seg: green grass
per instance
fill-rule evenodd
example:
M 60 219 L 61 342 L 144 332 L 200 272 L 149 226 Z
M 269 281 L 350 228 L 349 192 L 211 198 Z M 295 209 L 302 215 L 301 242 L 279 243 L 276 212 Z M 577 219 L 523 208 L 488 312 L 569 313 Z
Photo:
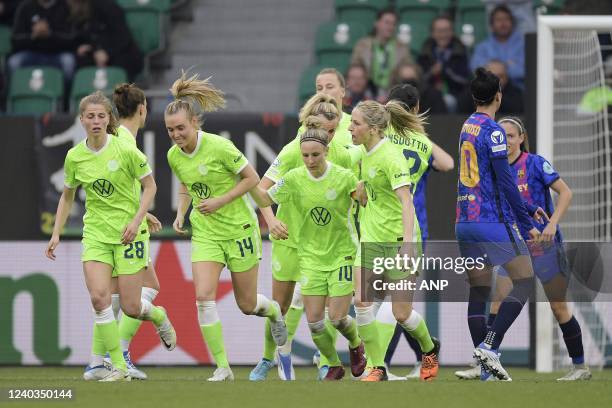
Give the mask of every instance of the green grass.
M 82 368 L 68 367 L 0 367 L 0 406 L 48 406 L 42 401 L 6 403 L 6 388 L 73 388 L 75 400 L 68 402 L 49 402 L 51 407 L 141 407 L 154 408 L 195 407 L 218 408 L 230 407 L 245 408 L 264 407 L 268 408 L 337 407 L 367 408 L 394 407 L 428 408 L 433 407 L 510 407 L 514 408 L 547 407 L 591 408 L 612 406 L 612 369 L 594 373 L 590 382 L 558 383 L 554 380 L 559 374 L 537 374 L 530 370 L 509 367 L 514 381 L 510 383 L 482 383 L 478 381 L 461 381 L 454 378 L 452 369 L 443 369 L 438 379 L 432 383 L 409 381 L 378 383 L 361 383 L 347 379 L 337 383 L 323 383 L 315 381 L 316 373 L 315 368 L 297 368 L 297 381 L 286 383 L 278 380 L 276 372 L 272 372 L 268 381 L 254 384 L 247 380 L 250 367 L 235 367 L 236 383 L 207 383 L 206 378 L 212 374 L 212 367 L 193 367 L 175 368 L 151 367 L 145 368 L 150 380 L 127 383 L 104 383 L 86 382 L 81 379 Z M 407 374 L 409 368 L 399 368 L 392 370 L 398 374 Z

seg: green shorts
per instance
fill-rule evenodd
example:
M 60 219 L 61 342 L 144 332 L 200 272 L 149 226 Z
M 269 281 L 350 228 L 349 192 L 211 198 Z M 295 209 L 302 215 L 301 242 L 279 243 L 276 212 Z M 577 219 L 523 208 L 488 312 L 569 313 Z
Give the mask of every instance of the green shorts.
M 383 244 L 367 242 L 368 243 L 361 243 L 358 247 L 355 264 L 355 267 L 363 268 L 373 272 L 376 269 L 382 268 L 382 259 L 387 258 L 395 258 L 402 244 L 401 242 L 395 243 L 387 243 Z M 411 269 L 385 268 L 383 273 L 385 278 L 389 280 L 399 280 L 408 278 L 411 274 Z M 420 242 L 414 243 L 416 247 L 416 252 L 419 257 L 422 253 L 422 246 Z M 418 270 L 414 272 L 418 275 Z
M 277 281 L 288 281 L 299 282 L 301 274 L 300 275 L 299 260 L 297 253 L 297 248 L 295 248 L 272 241 L 272 270 L 273 278 Z
M 145 234 L 136 237 L 132 243 L 126 245 L 105 243 L 85 238 L 82 241 L 83 250 L 81 258 L 81 262 L 94 261 L 105 263 L 113 267 L 112 277 L 120 275 L 129 275 L 134 274 L 147 267 L 149 260 L 149 235 Z
M 258 226 L 252 226 L 244 231 L 244 235 L 239 238 L 224 240 L 216 240 L 204 238 L 192 238 L 191 259 L 191 263 L 200 262 L 216 262 L 224 264 L 232 272 L 242 272 L 247 271 L 260 262 L 262 255 L 262 245 L 260 232 Z
M 331 271 L 302 270 L 302 274 L 300 282 L 302 295 L 337 297 L 350 295 L 354 292 L 353 269 L 353 265 L 347 265 Z

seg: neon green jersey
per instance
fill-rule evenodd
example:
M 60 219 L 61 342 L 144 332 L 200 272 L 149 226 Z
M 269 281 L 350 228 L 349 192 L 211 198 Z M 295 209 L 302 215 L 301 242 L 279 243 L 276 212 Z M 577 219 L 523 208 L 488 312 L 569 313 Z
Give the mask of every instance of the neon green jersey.
M 253 209 L 245 194 L 220 208 L 212 214 L 205 216 L 195 208 L 202 200 L 222 196 L 231 190 L 240 180 L 239 173 L 248 165 L 248 161 L 232 142 L 218 135 L 198 131 L 198 139 L 196 147 L 192 153 L 188 154 L 175 145 L 168 151 L 167 157 L 170 167 L 181 183 L 185 185 L 192 199 L 192 210 L 189 218 L 193 229 L 193 237 L 203 237 L 219 240 L 233 239 L 244 235 L 244 230 L 257 224 L 257 219 Z
M 136 139 L 134 135 L 132 134 L 128 128 L 122 125 L 117 128 L 116 136 L 123 141 L 133 145 L 133 146 L 137 147 Z
M 393 243 L 403 240 L 402 205 L 394 191 L 398 188 L 411 185 L 409 168 L 405 158 L 385 137 L 370 151 L 364 153 L 361 168 L 362 179 L 364 180 L 368 196 L 368 201 L 360 219 L 361 231 L 361 238 L 363 242 Z M 415 243 L 420 234 L 412 234 Z M 415 232 L 418 231 L 418 224 L 415 217 Z
M 298 254 L 301 268 L 325 271 L 333 270 L 354 262 L 358 241 L 351 214 L 352 202 L 351 193 L 356 190 L 357 179 L 350 170 L 341 167 L 328 161 L 325 173 L 320 178 L 314 178 L 304 166 L 292 170 L 285 174 L 268 192 L 273 201 L 283 206 L 290 206 L 298 216 L 295 220 L 296 224 L 292 230 L 298 232 Z
M 107 135 L 106 144 L 98 151 L 91 150 L 86 144 L 86 139 L 69 150 L 64 163 L 64 183 L 69 188 L 75 188 L 80 185 L 86 192 L 86 210 L 83 220 L 83 237 L 105 243 L 120 244 L 122 233 L 138 211 L 140 199 L 140 184 L 133 181 L 142 179 L 152 173 L 146 158 L 137 148 L 112 135 Z
M 276 183 L 289 171 L 296 168 L 304 167 L 299 139 L 295 139 L 283 147 L 283 148 L 268 170 L 266 171 L 265 176 Z M 297 246 L 297 236 L 299 232 L 295 228 L 301 215 L 295 213 L 290 206 L 286 206 L 280 205 L 277 210 L 276 217 L 288 226 L 289 238 L 286 240 L 275 240 L 271 235 L 269 239 L 277 241 L 280 244 L 295 247 Z M 352 169 L 352 160 L 348 150 L 334 137 L 329 145 L 327 160 L 338 165 L 343 168 Z
M 343 112 L 339 123 L 335 131 L 334 139 L 338 139 L 337 140 L 340 144 L 345 146 L 349 146 L 353 145 L 352 136 L 348 129 L 350 125 L 351 121 L 351 115 Z M 298 133 L 296 137 L 299 140 L 300 135 L 306 130 L 304 126 L 302 126 L 298 129 Z

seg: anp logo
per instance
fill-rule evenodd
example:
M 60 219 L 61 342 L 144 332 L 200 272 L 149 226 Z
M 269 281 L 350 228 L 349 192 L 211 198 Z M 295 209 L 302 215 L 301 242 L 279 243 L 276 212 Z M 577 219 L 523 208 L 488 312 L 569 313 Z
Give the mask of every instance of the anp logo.
M 111 182 L 105 179 L 98 179 L 96 180 L 95 180 L 92 186 L 93 190 L 100 196 L 106 198 L 106 197 L 110 197 L 113 193 L 115 188 L 114 187 Z
M 311 219 L 318 225 L 320 226 L 324 226 L 328 224 L 331 220 L 331 213 L 326 209 L 322 207 L 314 207 L 310 212 Z
M 200 198 L 202 198 L 206 199 L 210 197 L 211 193 L 211 191 L 209 187 L 205 184 L 197 182 L 197 183 L 192 184 L 192 191 Z

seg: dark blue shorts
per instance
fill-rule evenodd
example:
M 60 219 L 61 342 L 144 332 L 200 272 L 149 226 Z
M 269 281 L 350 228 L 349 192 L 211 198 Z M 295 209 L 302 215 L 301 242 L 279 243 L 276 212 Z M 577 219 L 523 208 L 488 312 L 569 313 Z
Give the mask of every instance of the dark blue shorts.
M 560 275 L 567 276 L 567 261 L 562 243 L 555 242 L 550 245 L 540 244 L 528 244 L 528 248 L 531 254 L 531 258 L 534 271 L 535 274 L 542 283 L 547 283 L 552 280 L 555 276 Z M 503 267 L 500 267 L 497 272 L 499 276 L 507 276 L 507 273 Z
M 529 251 L 516 226 L 503 223 L 467 223 L 456 223 L 456 238 L 459 244 L 461 256 L 465 258 L 469 257 L 475 259 L 481 257 L 485 259 L 485 263 L 492 266 L 503 265 L 520 255 L 529 255 Z

